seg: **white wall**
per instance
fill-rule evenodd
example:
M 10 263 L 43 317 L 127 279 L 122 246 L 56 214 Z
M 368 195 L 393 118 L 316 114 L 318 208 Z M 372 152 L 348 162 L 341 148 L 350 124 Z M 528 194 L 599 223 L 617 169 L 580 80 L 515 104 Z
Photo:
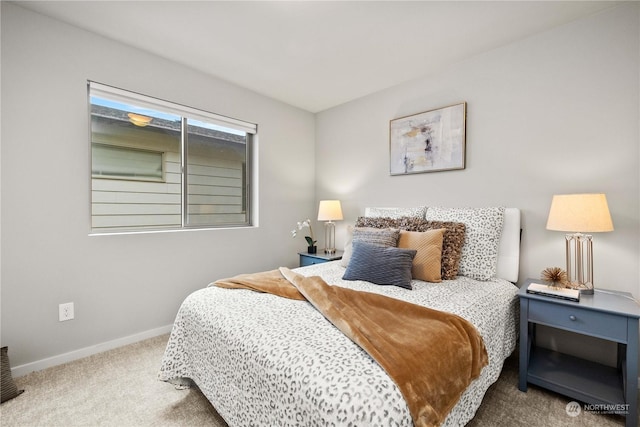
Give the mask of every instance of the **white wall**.
M 2 130 L 1 299 L 2 345 L 9 345 L 12 366 L 19 366 L 164 327 L 171 324 L 183 297 L 213 280 L 238 273 L 298 265 L 296 251 L 305 249 L 304 240 L 289 238 L 296 221 L 312 215 L 315 209 L 314 184 L 314 115 L 286 105 L 171 62 L 40 15 L 2 1 Z M 86 84 L 89 79 L 258 124 L 259 216 L 260 226 L 255 228 L 90 237 L 90 167 L 87 93 Z M 58 303 L 75 302 L 75 320 L 58 323 Z M 311 161 L 282 163 L 295 153 L 295 158 Z
M 477 56 L 440 72 L 326 111 L 315 116 L 168 61 L 6 3 L 2 1 L 1 136 L 1 335 L 2 345 L 9 345 L 13 367 L 169 326 L 183 297 L 212 280 L 237 273 L 297 264 L 296 251 L 304 249 L 304 240 L 288 238 L 295 221 L 314 216 L 318 199 L 341 198 L 346 220 L 338 224 L 338 244 L 344 237 L 345 225 L 363 212 L 365 206 L 466 205 L 502 205 L 520 207 L 523 213 L 522 278 L 537 276 L 544 267 L 564 264 L 563 234 L 544 230 L 550 200 L 554 193 L 599 191 L 607 193 L 616 231 L 595 236 L 595 286 L 625 290 L 640 296 L 640 193 L 639 4 L 629 4 Z M 89 203 L 90 186 L 86 86 L 87 78 L 259 124 L 259 200 L 260 228 L 91 237 Z M 388 171 L 388 120 L 458 102 L 468 102 L 467 141 L 467 166 L 466 170 L 390 177 Z M 58 323 L 57 304 L 71 301 L 76 303 L 76 320 Z
M 341 198 L 345 217 L 353 222 L 366 206 L 471 206 L 498 205 L 522 208 L 523 233 L 520 278 L 537 277 L 545 267 L 565 265 L 563 233 L 545 230 L 546 219 L 553 194 L 580 192 L 603 192 L 607 195 L 615 232 L 596 234 L 594 243 L 595 283 L 597 287 L 622 290 L 640 297 L 640 274 L 638 262 L 640 251 L 640 152 L 639 106 L 640 54 L 640 5 L 630 3 L 605 12 L 511 44 L 459 63 L 437 74 L 391 88 L 318 114 L 316 125 L 317 198 Z M 389 176 L 389 120 L 461 102 L 468 102 L 466 170 L 396 176 Z M 339 225 L 337 240 L 344 239 L 345 221 Z M 397 66 L 412 66 L 410 60 Z

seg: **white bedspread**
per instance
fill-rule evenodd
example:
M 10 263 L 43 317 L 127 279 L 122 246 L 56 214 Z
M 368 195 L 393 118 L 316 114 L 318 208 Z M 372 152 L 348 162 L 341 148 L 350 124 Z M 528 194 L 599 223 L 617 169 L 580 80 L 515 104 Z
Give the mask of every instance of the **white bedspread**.
M 412 421 L 408 409 L 397 387 L 373 359 L 332 325 L 306 301 L 296 301 L 246 290 L 232 290 L 215 287 L 208 287 L 195 292 L 185 299 L 176 318 L 159 374 L 161 380 L 174 382 L 183 378 L 192 379 L 230 426 L 323 426 L 327 425 L 412 426 Z M 515 349 L 517 317 L 517 288 L 509 282 L 498 279 L 484 283 L 459 276 L 458 280 L 433 283 L 413 281 L 413 291 L 393 286 L 380 286 L 360 281 L 343 281 L 344 268 L 337 261 L 295 269 L 301 274 L 322 276 L 327 283 L 376 293 L 457 314 L 473 323 L 483 337 L 489 356 L 489 364 L 465 392 L 443 425 L 464 425 L 473 417 L 488 387 L 498 379 L 504 359 Z

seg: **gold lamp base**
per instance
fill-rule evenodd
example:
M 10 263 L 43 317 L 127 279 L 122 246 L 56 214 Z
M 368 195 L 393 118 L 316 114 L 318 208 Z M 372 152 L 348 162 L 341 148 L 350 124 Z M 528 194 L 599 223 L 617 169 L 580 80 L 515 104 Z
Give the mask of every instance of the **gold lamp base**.
M 587 235 L 580 233 L 571 233 L 565 235 L 566 243 L 566 257 L 567 279 L 573 289 L 579 290 L 581 295 L 593 295 L 594 291 L 593 276 L 593 239 L 591 235 Z

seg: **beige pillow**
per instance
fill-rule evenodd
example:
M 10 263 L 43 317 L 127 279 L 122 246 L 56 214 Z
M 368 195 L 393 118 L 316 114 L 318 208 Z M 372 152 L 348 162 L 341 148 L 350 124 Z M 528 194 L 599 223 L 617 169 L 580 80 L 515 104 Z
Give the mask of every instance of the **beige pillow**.
M 413 260 L 412 269 L 412 278 L 429 282 L 441 282 L 442 278 L 441 272 L 443 237 L 446 230 L 445 228 L 421 232 L 416 232 L 401 230 L 398 242 L 398 248 L 415 249 L 417 252 Z

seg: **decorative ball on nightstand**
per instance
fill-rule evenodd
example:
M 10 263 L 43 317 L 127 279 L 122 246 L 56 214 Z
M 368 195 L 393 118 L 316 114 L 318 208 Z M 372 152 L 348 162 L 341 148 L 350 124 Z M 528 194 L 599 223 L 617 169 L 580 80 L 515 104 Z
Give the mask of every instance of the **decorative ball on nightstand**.
M 563 288 L 567 287 L 568 281 L 567 272 L 558 267 L 550 267 L 543 270 L 541 274 L 541 279 L 549 284 L 547 285 L 554 288 Z

